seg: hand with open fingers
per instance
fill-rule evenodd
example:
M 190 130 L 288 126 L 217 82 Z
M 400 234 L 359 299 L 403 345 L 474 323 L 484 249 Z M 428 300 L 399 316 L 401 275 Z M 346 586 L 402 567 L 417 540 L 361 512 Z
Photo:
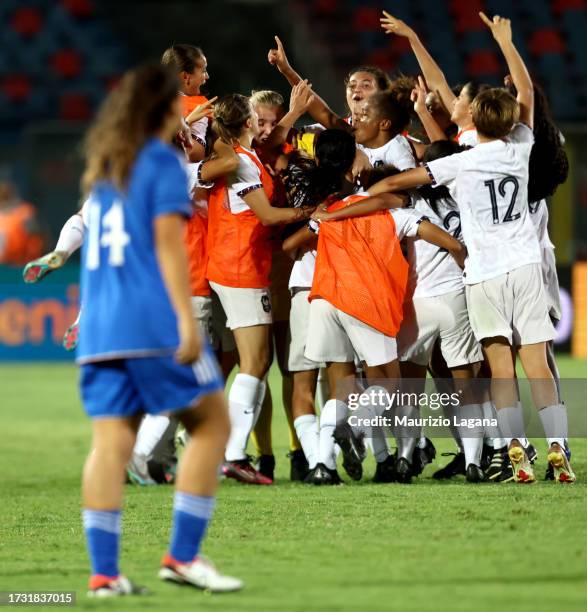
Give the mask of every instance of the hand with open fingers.
M 212 118 L 213 116 L 213 111 L 212 106 L 219 96 L 215 96 L 206 102 L 202 104 L 196 106 L 185 119 L 188 124 L 190 125 L 196 122 L 205 117 Z
M 490 29 L 495 40 L 500 44 L 511 42 L 512 38 L 511 23 L 509 19 L 495 15 L 491 21 L 484 12 L 479 12 L 479 16 Z
M 192 317 L 186 317 L 185 320 L 178 321 L 178 329 L 180 342 L 175 355 L 177 362 L 181 364 L 190 364 L 197 360 L 200 356 L 202 348 L 202 339 L 199 331 L 196 326 Z
M 414 88 L 411 93 L 411 99 L 414 104 L 414 111 L 419 115 L 428 111 L 426 104 L 426 100 L 428 93 L 426 86 L 426 84 L 421 76 L 419 75 L 417 84 Z
M 276 66 L 281 73 L 282 73 L 291 67 L 287 58 L 283 45 L 278 36 L 274 36 L 277 47 L 276 49 L 271 49 L 268 53 L 268 60 L 270 64 Z
M 311 219 L 318 222 L 328 220 L 330 215 L 325 208 L 324 209 L 321 204 L 321 206 L 317 207 L 313 214 L 311 215 Z
M 383 17 L 380 18 L 381 26 L 387 34 L 393 34 L 410 39 L 411 38 L 415 37 L 415 33 L 413 29 L 409 27 L 406 23 L 401 20 L 394 17 L 386 11 L 383 11 Z
M 312 102 L 314 101 L 315 97 L 311 88 L 311 84 L 309 84 L 307 79 L 304 79 L 292 87 L 290 98 L 290 112 L 298 114 L 300 116 L 305 113 Z

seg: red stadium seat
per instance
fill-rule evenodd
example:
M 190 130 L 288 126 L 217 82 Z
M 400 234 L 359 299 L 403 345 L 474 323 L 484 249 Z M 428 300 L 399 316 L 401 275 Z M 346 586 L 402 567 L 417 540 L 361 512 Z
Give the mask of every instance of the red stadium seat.
M 368 54 L 364 58 L 364 63 L 367 65 L 371 65 L 376 66 L 385 71 L 391 71 L 396 67 L 396 63 L 390 53 L 388 47 L 383 47 L 385 48 L 375 50 Z
M 504 69 L 493 51 L 476 51 L 471 54 L 467 60 L 466 67 L 468 74 L 473 77 L 488 76 L 498 76 L 502 74 Z
M 338 11 L 340 7 L 340 3 L 339 0 L 315 0 L 313 9 L 316 14 L 322 16 L 329 16 Z
M 583 10 L 587 9 L 587 0 L 554 0 L 552 4 L 552 8 L 554 12 L 559 13 L 565 12 L 569 10 Z
M 381 27 L 380 20 L 380 12 L 377 8 L 361 7 L 356 9 L 353 19 L 353 26 L 356 31 L 380 31 Z
M 56 73 L 65 78 L 73 78 L 80 75 L 82 68 L 82 59 L 78 52 L 72 49 L 66 49 L 57 52 L 50 58 L 50 63 Z
M 43 18 L 39 10 L 33 7 L 23 7 L 15 12 L 10 20 L 10 24 L 13 30 L 17 32 L 24 37 L 32 37 L 40 31 L 43 25 Z
M 81 121 L 85 121 L 89 119 L 91 115 L 91 110 L 89 101 L 86 95 L 82 93 L 66 93 L 61 96 L 59 105 L 60 111 L 59 113 L 61 118 L 66 120 Z
M 567 49 L 564 41 L 559 31 L 554 29 L 546 28 L 544 29 L 536 30 L 529 39 L 529 47 L 532 53 L 536 55 L 541 55 L 545 53 L 565 53 Z
M 14 74 L 6 76 L 2 81 L 1 86 L 2 91 L 8 100 L 14 103 L 22 102 L 28 98 L 32 90 L 32 86 L 28 77 L 23 74 Z
M 94 8 L 93 3 L 89 0 L 61 0 L 61 5 L 73 15 L 78 18 L 86 18 L 91 16 L 94 12 Z

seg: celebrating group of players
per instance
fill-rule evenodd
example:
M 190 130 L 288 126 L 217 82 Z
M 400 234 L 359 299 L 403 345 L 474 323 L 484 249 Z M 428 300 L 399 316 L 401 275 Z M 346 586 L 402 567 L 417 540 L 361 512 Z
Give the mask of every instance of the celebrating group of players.
M 104 106 L 87 140 L 86 199 L 81 211 L 66 222 L 55 251 L 26 265 L 25 281 L 34 282 L 61 265 L 84 242 L 78 361 L 82 364 L 82 395 L 87 413 L 94 418 L 94 444 L 85 472 L 85 522 L 93 568 L 91 592 L 99 596 L 137 590 L 119 574 L 111 543 L 119 533 L 121 489 L 104 485 L 107 475 L 124 468 L 134 482 L 177 481 L 172 542 L 161 569 L 161 578 L 216 590 L 240 589 L 240 581 L 220 575 L 196 555 L 213 505 L 217 464 L 222 458 L 224 475 L 249 484 L 272 484 L 275 462 L 271 442 L 272 400 L 265 380 L 275 353 L 282 374 L 283 400 L 290 427 L 292 479 L 315 484 L 340 484 L 335 457 L 340 449 L 346 472 L 360 480 L 367 445 L 376 459 L 375 481 L 408 483 L 436 456 L 433 444 L 418 431 L 348 424 L 348 392 L 364 393 L 365 423 L 382 416 L 385 408 L 372 399 L 408 379 L 412 389 L 422 390 L 428 370 L 460 392 L 460 406 L 451 409 L 468 425 L 453 430 L 459 448 L 453 461 L 435 474 L 436 479 L 464 473 L 468 482 L 533 482 L 536 451 L 526 438 L 515 374 L 517 356 L 526 372 L 548 443 L 548 478 L 557 482 L 574 482 L 567 439 L 567 419 L 552 351 L 553 321 L 561 317 L 553 249 L 548 236 L 546 199 L 566 177 L 568 168 L 561 135 L 552 122 L 542 92 L 534 86 L 513 43 L 509 19 L 481 16 L 503 53 L 509 72 L 502 89 L 470 82 L 454 91 L 413 30 L 386 12 L 381 23 L 386 32 L 408 38 L 424 77 L 391 79 L 376 67 L 351 70 L 345 85 L 350 116 L 339 118 L 289 63 L 280 40 L 267 57 L 292 86 L 289 110 L 278 92 L 264 91 L 207 99 L 200 93 L 208 78 L 206 57 L 199 47 L 177 44 L 164 51 L 161 67 L 149 66 L 130 72 Z M 229 424 L 222 422 L 222 379 L 210 347 L 215 350 L 225 377 L 238 365 L 228 396 Z M 175 435 L 179 420 L 185 426 L 183 459 L 176 475 Z M 417 418 L 418 405 L 397 405 L 394 416 Z M 192 302 L 185 302 L 187 278 L 182 272 L 185 242 Z M 246 450 L 252 434 L 259 459 L 255 467 Z M 316 123 L 297 130 L 293 126 L 307 112 Z M 65 337 L 69 346 L 77 343 L 77 321 Z M 203 347 L 193 329 L 194 318 L 207 338 Z M 472 381 L 492 379 L 480 392 Z M 180 217 L 189 216 L 184 233 Z M 391 432 L 398 448 L 388 446 Z

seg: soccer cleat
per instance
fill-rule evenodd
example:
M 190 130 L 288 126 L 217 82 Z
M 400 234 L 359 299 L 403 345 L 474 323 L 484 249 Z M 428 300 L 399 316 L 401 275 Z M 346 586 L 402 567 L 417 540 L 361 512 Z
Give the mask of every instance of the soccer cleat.
M 413 476 L 412 467 L 409 461 L 404 457 L 400 457 L 397 461 L 395 472 L 396 476 L 396 482 L 403 484 L 410 484 Z
M 148 468 L 147 462 L 144 456 L 145 455 L 133 454 L 129 462 L 126 467 L 126 474 L 129 482 L 140 486 L 151 486 L 157 484 L 156 480 L 152 478 Z
M 465 458 L 464 453 L 460 452 L 456 453 L 450 452 L 442 453 L 442 456 L 453 456 L 453 459 L 445 466 L 433 473 L 432 477 L 437 480 L 441 480 L 450 479 L 457 475 L 465 475 Z
M 312 483 L 316 485 L 342 485 L 343 483 L 336 469 L 330 469 L 326 467 L 323 463 L 318 463 L 316 467 L 313 471 Z
M 69 326 L 64 335 L 63 339 L 62 344 L 66 351 L 70 351 L 74 350 L 77 346 L 79 337 L 79 317 L 73 324 Z
M 23 271 L 23 278 L 25 283 L 35 283 L 40 281 L 48 274 L 54 270 L 63 266 L 67 260 L 68 256 L 65 252 L 54 251 L 30 262 L 26 265 Z
M 412 471 L 414 476 L 419 476 L 424 470 L 425 466 L 433 462 L 436 456 L 436 449 L 431 440 L 425 437 L 426 442 L 425 447 L 421 449 L 418 445 L 414 450 L 412 460 Z
M 87 593 L 88 597 L 97 598 L 117 597 L 131 595 L 149 595 L 150 591 L 145 587 L 136 585 L 123 575 L 113 578 L 109 578 L 105 576 L 96 575 L 91 577 L 89 585 L 90 589 Z
M 216 593 L 237 591 L 243 588 L 244 585 L 242 581 L 234 577 L 222 575 L 209 560 L 201 556 L 196 557 L 193 562 L 183 563 L 176 562 L 168 553 L 163 559 L 161 568 L 158 575 L 161 579 L 183 585 L 190 585 L 203 590 Z
M 376 462 L 376 470 L 373 479 L 373 483 L 388 483 L 395 482 L 397 477 L 396 472 L 396 458 L 394 455 L 390 455 L 382 462 Z
M 231 461 L 226 461 L 222 468 L 222 472 L 227 478 L 232 478 L 242 483 L 260 485 L 269 485 L 273 484 L 273 481 L 262 474 L 252 466 L 248 458 L 243 460 Z
M 158 484 L 173 484 L 175 481 L 177 470 L 177 461 L 162 462 L 151 459 L 147 461 L 147 470 L 150 477 Z
M 484 443 L 482 449 L 480 464 L 481 470 L 486 471 L 489 467 L 493 458 L 494 450 L 493 446 Z
M 262 475 L 268 478 L 272 481 L 274 480 L 275 460 L 274 455 L 262 455 L 258 457 L 256 468 Z
M 466 471 L 466 478 L 467 482 L 472 483 L 478 483 L 487 481 L 487 476 L 480 467 L 472 463 L 467 466 Z
M 296 482 L 305 481 L 310 472 L 308 462 L 302 449 L 289 452 L 287 456 L 290 460 L 290 480 Z
M 538 456 L 538 452 L 536 448 L 530 443 L 529 442 L 528 446 L 524 449 L 528 458 L 529 461 L 532 465 L 537 460 Z
M 535 477 L 533 471 L 532 466 L 524 449 L 518 446 L 514 446 L 508 450 L 508 454 L 513 469 L 515 482 L 520 483 L 531 483 L 535 481 Z
M 547 457 L 549 464 L 552 468 L 554 481 L 558 483 L 571 483 L 575 482 L 576 478 L 566 454 L 566 448 L 565 451 L 553 451 L 549 453 Z
M 333 437 L 336 442 L 340 447 L 343 455 L 343 467 L 350 478 L 356 481 L 361 480 L 363 471 L 362 462 L 366 455 L 366 450 L 363 437 L 356 436 L 348 423 L 344 422 L 338 424 L 334 430 Z
M 504 448 L 494 450 L 493 456 L 489 466 L 485 472 L 488 479 L 493 482 L 511 482 L 514 478 L 514 473 L 513 468 L 508 456 L 507 447 L 502 447 Z
M 552 464 L 548 462 L 547 466 L 544 481 L 551 481 L 555 480 L 554 469 Z M 570 461 L 571 455 L 571 451 L 569 445 L 568 447 L 568 442 L 565 441 L 564 451 L 566 456 L 567 460 Z

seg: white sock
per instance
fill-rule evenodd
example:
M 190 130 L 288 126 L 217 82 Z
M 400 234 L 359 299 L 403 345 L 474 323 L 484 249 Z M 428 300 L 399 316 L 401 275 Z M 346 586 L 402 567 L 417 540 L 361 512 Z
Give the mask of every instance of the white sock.
M 411 464 L 413 452 L 420 438 L 419 430 L 420 428 L 412 426 L 403 426 L 396 424 L 394 419 L 394 425 L 392 429 L 397 444 L 398 454 L 398 458 L 406 458 Z M 395 418 L 407 417 L 408 421 L 411 419 L 416 419 L 420 417 L 420 412 L 418 407 L 412 406 L 397 406 L 395 410 Z
M 252 430 L 256 425 L 262 410 L 267 388 L 267 384 L 266 384 L 265 380 L 261 380 L 259 386 L 258 396 L 256 401 L 255 408 L 254 420 Z
M 450 420 L 449 431 L 450 429 L 451 434 L 457 445 L 459 452 L 463 452 L 463 445 L 460 436 L 458 428 L 454 425 L 455 419 L 458 415 L 456 406 L 449 405 L 447 406 L 443 406 L 443 412 L 444 416 Z
M 467 466 L 472 463 L 479 466 L 481 457 L 483 442 L 484 428 L 481 426 L 471 426 L 461 425 L 459 429 L 460 438 L 462 442 L 465 456 L 465 465 Z M 471 404 L 460 407 L 458 419 L 480 419 L 482 415 L 481 407 L 477 404 Z
M 488 400 L 481 403 L 482 419 L 497 419 L 496 410 L 492 401 Z M 493 426 L 489 425 L 485 426 L 485 437 L 490 438 L 499 438 L 500 434 L 498 425 Z
M 149 457 L 160 440 L 169 425 L 170 420 L 167 416 L 157 415 L 145 415 L 138 430 L 135 445 L 133 450 L 133 454 L 141 455 L 145 457 Z
M 235 378 L 230 391 L 228 400 L 231 431 L 227 445 L 225 456 L 227 461 L 235 461 L 245 459 L 248 439 L 253 427 L 258 398 L 262 383 L 260 379 L 247 374 L 239 373 Z
M 66 252 L 70 255 L 80 248 L 83 243 L 84 237 L 84 226 L 82 216 L 78 214 L 75 214 L 67 220 L 63 226 L 56 246 L 54 251 L 62 251 Z
M 318 462 L 318 458 L 320 450 L 320 434 L 317 415 L 307 414 L 297 417 L 294 421 L 294 427 L 299 440 L 301 444 L 310 469 L 314 468 Z
M 327 374 L 325 368 L 320 368 L 317 381 L 316 396 L 316 403 L 321 410 L 324 407 L 330 396 L 330 391 Z
M 520 402 L 514 407 L 505 407 L 497 410 L 497 418 L 500 431 L 507 445 L 511 444 L 512 439 L 517 439 L 525 447 L 529 443 L 525 437 L 525 432 L 522 408 Z
M 426 447 L 427 441 L 426 437 L 422 436 L 419 440 L 417 444 L 418 448 L 421 449 L 427 448 Z
M 502 448 L 507 445 L 507 443 L 505 439 L 500 437 L 496 437 L 492 439 L 492 442 L 494 450 L 500 449 L 504 449 Z
M 565 440 L 568 436 L 568 424 L 567 411 L 564 404 L 556 404 L 541 409 L 538 413 L 543 425 L 549 447 L 554 443 L 558 443 L 563 450 L 565 445 Z
M 319 457 L 319 462 L 323 464 L 330 469 L 336 469 L 335 444 L 333 434 L 338 420 L 342 418 L 340 412 L 347 408 L 344 403 L 338 400 L 332 399 L 326 402 L 320 414 L 320 431 L 319 436 L 320 440 Z

